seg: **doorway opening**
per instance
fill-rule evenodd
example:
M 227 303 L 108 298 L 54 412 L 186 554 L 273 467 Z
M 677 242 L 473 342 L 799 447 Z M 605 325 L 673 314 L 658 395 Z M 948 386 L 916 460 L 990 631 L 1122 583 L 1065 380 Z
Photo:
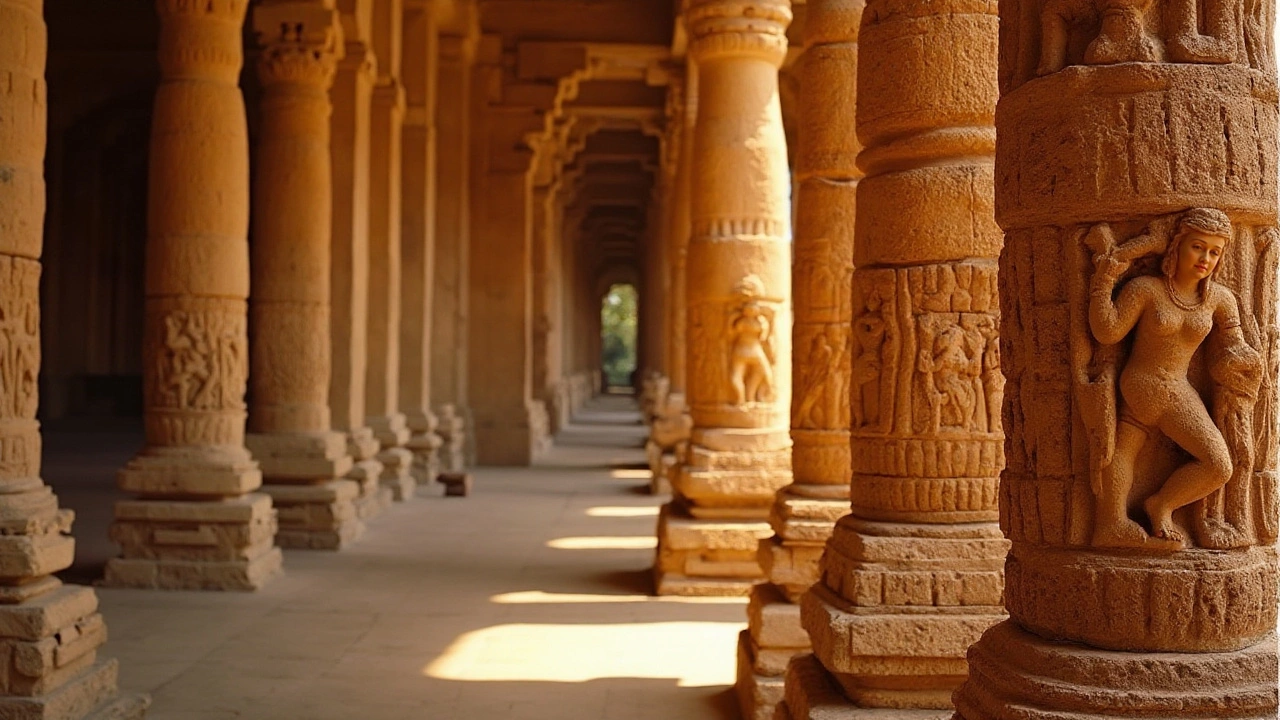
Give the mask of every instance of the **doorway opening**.
M 608 289 L 601 302 L 601 364 L 605 393 L 634 393 L 637 362 L 637 337 L 638 293 L 632 284 L 614 284 Z

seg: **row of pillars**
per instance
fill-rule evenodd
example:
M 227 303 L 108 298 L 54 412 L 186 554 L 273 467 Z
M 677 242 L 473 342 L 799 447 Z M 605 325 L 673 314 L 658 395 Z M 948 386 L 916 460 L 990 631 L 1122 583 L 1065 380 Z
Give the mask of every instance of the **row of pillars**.
M 793 256 L 787 257 L 788 189 L 777 81 L 792 12 L 786 0 L 692 0 L 683 17 L 690 40 L 681 147 L 675 188 L 689 187 L 690 220 L 676 219 L 667 269 L 675 299 L 668 387 L 652 393 L 651 463 L 673 491 L 659 518 L 655 580 L 660 595 L 750 594 L 749 629 L 740 637 L 737 687 L 745 717 L 755 720 L 866 718 L 1033 720 L 1137 717 L 1273 719 L 1277 711 L 1277 320 L 1277 91 L 1271 2 L 1245 13 L 1231 0 L 1168 4 L 1161 21 L 1126 5 L 1087 22 L 1030 2 L 808 0 L 801 60 Z

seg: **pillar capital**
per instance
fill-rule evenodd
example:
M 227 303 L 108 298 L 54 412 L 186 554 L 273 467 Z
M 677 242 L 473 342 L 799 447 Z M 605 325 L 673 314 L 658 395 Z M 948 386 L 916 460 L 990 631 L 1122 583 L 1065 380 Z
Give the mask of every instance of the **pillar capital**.
M 299 0 L 258 6 L 254 11 L 253 26 L 257 40 L 263 49 L 258 65 L 259 76 L 264 85 L 297 84 L 327 88 L 333 80 L 337 65 L 344 53 L 340 20 L 337 11 L 315 2 L 307 2 Z
M 236 79 L 243 63 L 243 53 L 240 35 L 249 0 L 156 0 L 156 11 L 164 29 L 160 34 L 157 56 L 164 76 L 172 78 L 199 78 L 227 82 Z
M 689 52 L 697 62 L 704 62 L 716 57 L 736 56 L 757 57 L 780 67 L 785 59 L 787 48 L 786 30 L 793 17 L 789 0 L 692 0 L 686 14 L 686 21 L 692 40 Z

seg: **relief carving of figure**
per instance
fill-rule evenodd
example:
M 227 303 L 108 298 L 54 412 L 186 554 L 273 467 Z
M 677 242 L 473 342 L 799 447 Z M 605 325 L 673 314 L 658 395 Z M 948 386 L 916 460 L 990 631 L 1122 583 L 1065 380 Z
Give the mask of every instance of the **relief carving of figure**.
M 926 335 L 919 354 L 917 369 L 924 374 L 926 400 L 931 417 L 930 428 L 935 434 L 944 427 L 959 428 L 967 430 L 977 429 L 976 415 L 979 395 L 977 384 L 981 375 L 981 346 L 975 347 L 972 339 L 960 325 L 948 324 L 930 338 Z
M 1094 339 L 1106 349 L 1130 338 L 1132 344 L 1119 375 L 1119 411 L 1086 413 L 1086 422 L 1095 425 L 1095 437 L 1114 431 L 1114 441 L 1098 454 L 1093 481 L 1096 505 L 1093 545 L 1107 547 L 1142 547 L 1170 552 L 1184 548 L 1188 540 L 1173 522 L 1174 511 L 1218 493 L 1234 477 L 1252 472 L 1252 415 L 1262 371 L 1262 357 L 1244 338 L 1236 294 L 1212 280 L 1233 233 L 1229 218 L 1217 209 L 1196 208 L 1179 216 L 1167 245 L 1153 231 L 1116 246 L 1107 225 L 1094 226 L 1085 241 L 1096 254 L 1088 307 L 1088 325 Z M 1149 531 L 1129 517 L 1127 507 L 1139 453 L 1152 435 L 1161 433 L 1191 456 L 1141 503 L 1150 524 Z M 1215 513 L 1211 504 L 1201 508 L 1196 538 L 1209 546 L 1236 542 L 1223 536 L 1231 513 Z M 1192 359 L 1207 338 L 1209 370 L 1213 383 L 1212 413 L 1188 377 Z M 1137 275 L 1121 285 L 1120 280 L 1135 259 L 1164 249 L 1159 275 Z
M 1143 16 L 1152 0 L 1045 0 L 1041 16 L 1041 53 L 1037 75 L 1046 75 L 1061 71 L 1068 63 L 1067 54 L 1072 26 L 1090 26 L 1100 22 L 1100 32 L 1086 48 L 1084 62 L 1090 65 L 1102 65 L 1129 62 L 1154 62 L 1160 60 L 1159 47 L 1143 26 Z
M 823 396 L 824 384 L 837 369 L 835 364 L 837 358 L 835 350 L 824 332 L 819 332 L 812 338 L 801 392 L 797 393 L 798 403 L 794 423 L 798 426 L 809 428 L 822 427 L 826 419 L 822 415 L 823 409 L 819 403 Z M 815 409 L 819 411 L 818 416 L 814 416 Z
M 753 275 L 744 279 L 735 289 L 735 295 L 740 299 L 729 323 L 728 333 L 731 348 L 730 361 L 730 378 L 736 404 L 742 405 L 751 402 L 767 402 L 773 400 L 774 382 L 772 365 L 774 361 L 772 338 L 774 327 L 774 311 L 759 300 L 764 290 L 761 281 Z

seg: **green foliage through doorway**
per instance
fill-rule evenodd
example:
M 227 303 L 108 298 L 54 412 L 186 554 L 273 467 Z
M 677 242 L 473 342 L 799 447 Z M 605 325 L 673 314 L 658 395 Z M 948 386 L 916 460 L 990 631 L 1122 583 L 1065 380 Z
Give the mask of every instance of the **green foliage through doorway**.
M 637 293 L 634 287 L 628 284 L 614 284 L 602 300 L 601 312 L 602 342 L 602 369 L 607 385 L 611 387 L 629 387 L 633 386 L 632 377 L 637 365 Z

